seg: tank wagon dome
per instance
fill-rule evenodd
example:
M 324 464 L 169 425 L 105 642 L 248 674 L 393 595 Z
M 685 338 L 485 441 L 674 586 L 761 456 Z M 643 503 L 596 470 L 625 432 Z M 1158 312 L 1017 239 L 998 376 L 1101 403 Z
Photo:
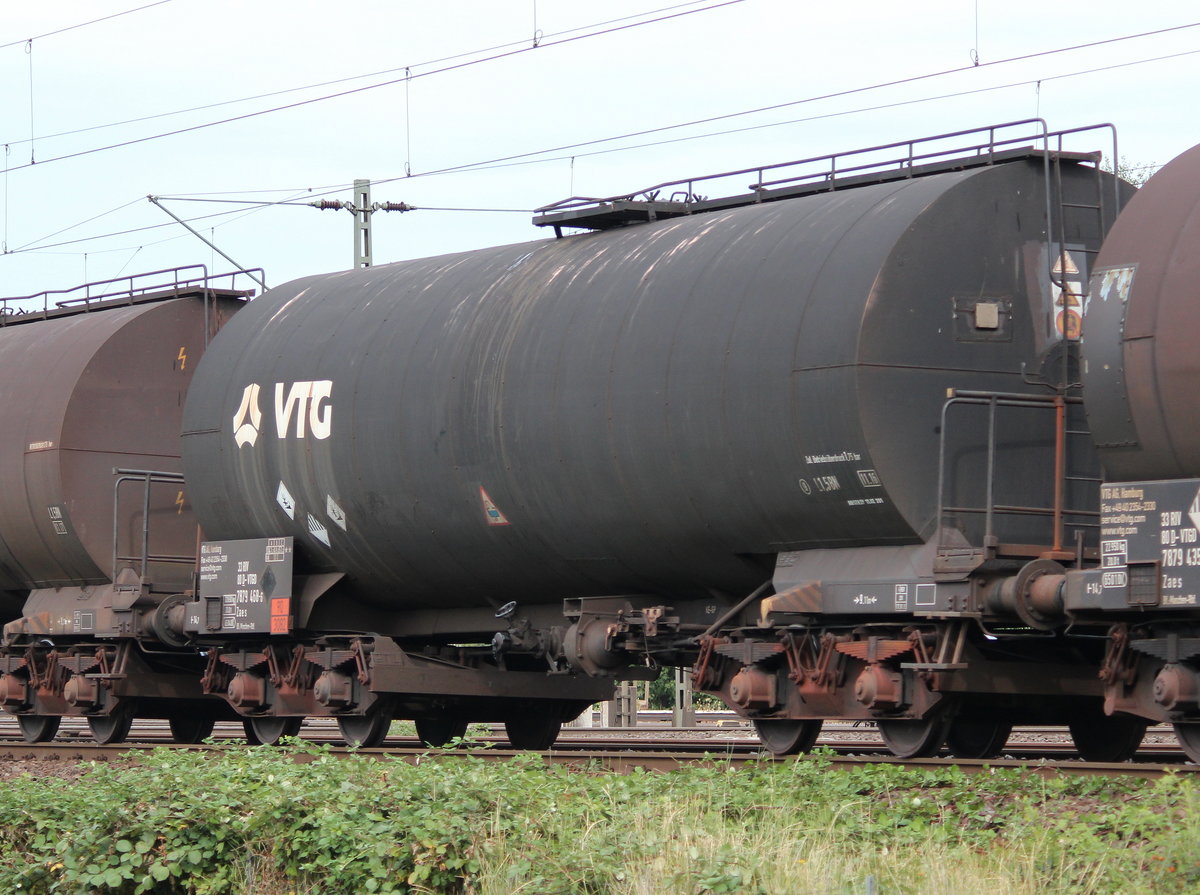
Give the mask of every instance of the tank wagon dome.
M 122 554 L 142 541 L 142 495 L 127 495 L 118 518 L 114 518 L 115 467 L 181 473 L 178 434 L 184 399 L 205 344 L 205 325 L 215 326 L 241 301 L 207 307 L 200 298 L 148 300 L 20 317 L 9 316 L 0 328 L 0 402 L 5 408 L 4 426 L 0 426 L 0 590 L 22 590 L 109 582 L 113 572 L 115 522 Z M 195 548 L 195 519 L 186 511 L 183 485 L 155 486 L 152 504 L 153 548 L 158 553 L 191 556 Z M 150 564 L 155 586 L 186 587 L 192 576 L 186 566 Z
M 214 342 L 189 395 L 183 437 L 186 473 L 206 536 L 223 539 L 293 535 L 310 570 L 346 572 L 346 588 L 363 601 L 392 609 L 464 607 L 595 594 L 743 592 L 768 577 L 777 553 L 805 548 L 919 543 L 938 529 L 940 417 L 949 387 L 1029 392 L 1025 379 L 1059 343 L 1048 272 L 1041 157 L 905 179 L 617 229 L 301 279 L 267 292 L 226 327 Z M 1047 490 L 1053 470 L 1027 462 L 1053 441 L 1049 423 L 1043 432 L 1015 431 L 1004 454 L 1008 477 L 1034 494 Z M 983 488 L 987 452 L 947 436 L 948 492 Z M 1065 183 L 1095 177 L 1064 164 Z M 1097 232 L 1071 234 L 1080 243 L 1098 243 Z M 1014 522 L 1006 538 L 1034 537 Z
M 1083 337 L 1083 385 L 1089 421 L 1107 474 L 1112 481 L 1200 476 L 1200 352 L 1195 338 L 1200 325 L 1200 255 L 1191 249 L 1200 241 L 1200 195 L 1194 188 L 1200 180 L 1200 145 L 1184 153 L 1158 171 L 1132 199 L 1116 221 L 1099 254 L 1091 280 Z

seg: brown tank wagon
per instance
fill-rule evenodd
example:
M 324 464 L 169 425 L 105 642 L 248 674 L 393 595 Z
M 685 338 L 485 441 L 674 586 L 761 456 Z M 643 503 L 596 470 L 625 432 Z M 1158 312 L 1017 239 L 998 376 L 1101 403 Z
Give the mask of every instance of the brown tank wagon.
M 132 645 L 140 638 L 156 645 L 173 597 L 192 587 L 198 530 L 183 480 L 178 436 L 183 405 L 195 371 L 210 340 L 249 294 L 208 277 L 202 267 L 149 273 L 69 291 L 7 300 L 0 306 L 0 401 L 5 421 L 0 430 L 0 588 L 23 599 L 22 617 L 6 626 L 6 640 L 42 643 L 41 649 L 7 650 L 0 660 L 0 700 L 32 738 L 41 738 L 57 726 L 57 714 L 77 710 L 91 713 L 98 736 L 110 735 L 115 711 L 117 731 L 131 717 L 119 707 L 140 696 L 143 711 L 184 718 L 187 710 L 159 703 L 176 692 L 144 692 L 131 680 L 142 659 Z M 198 686 L 175 674 L 182 687 L 177 695 L 201 698 Z M 80 647 L 52 648 L 58 639 L 89 642 Z M 101 646 L 95 638 L 113 638 Z

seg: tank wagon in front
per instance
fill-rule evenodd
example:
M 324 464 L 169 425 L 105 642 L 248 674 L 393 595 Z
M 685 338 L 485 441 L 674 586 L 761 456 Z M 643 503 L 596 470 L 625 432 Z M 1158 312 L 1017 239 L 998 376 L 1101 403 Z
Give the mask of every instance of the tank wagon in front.
M 662 665 L 691 667 L 694 682 L 751 721 L 774 753 L 809 749 L 826 719 L 873 720 L 896 755 L 995 755 L 1015 723 L 1067 723 L 1083 757 L 1114 760 L 1132 755 L 1149 721 L 1173 721 L 1188 754 L 1200 759 L 1197 606 L 1200 506 L 1189 328 L 1197 182 L 1194 154 L 1161 172 L 1109 229 L 1134 190 L 1099 169 L 1100 153 L 1066 150 L 1081 134 L 1047 134 L 1041 121 L 1018 123 L 734 174 L 739 189 L 723 199 L 697 195 L 720 181 L 699 179 L 605 200 L 574 200 L 542 210 L 535 222 L 579 235 L 300 279 L 253 300 L 218 333 L 190 384 L 182 419 L 183 503 L 201 527 L 190 581 L 156 585 L 154 573 L 118 556 L 106 575 L 14 581 L 14 592 L 33 587 L 22 615 L 6 627 L 0 693 L 36 734 L 40 718 L 87 713 L 102 734 L 114 710 L 150 714 L 177 697 L 194 711 L 243 719 L 253 739 L 273 742 L 311 714 L 337 718 L 348 741 L 378 743 L 392 718 L 413 718 L 427 743 L 448 742 L 471 721 L 504 721 L 514 745 L 548 747 L 563 721 L 611 692 L 613 680 L 653 676 Z M 69 610 L 88 599 L 120 605 L 127 586 L 140 595 L 142 626 L 65 630 Z M 135 654 L 169 656 L 119 673 L 83 662 L 133 642 Z M 65 699 L 71 685 L 92 694 L 91 702 Z
M 646 674 L 662 663 L 694 667 L 695 682 L 755 722 L 769 748 L 784 753 L 809 746 L 825 718 L 874 719 L 895 753 L 918 756 L 949 738 L 959 753 L 987 753 L 1015 721 L 1068 721 L 1090 755 L 1139 722 L 1105 714 L 1099 678 L 1106 637 L 1064 637 L 1056 582 L 1066 569 L 1096 563 L 1099 469 L 1079 398 L 1077 341 L 1088 272 L 1127 189 L 1097 168 L 1098 154 L 1073 154 L 1021 124 L 1006 133 L 958 134 L 958 153 L 933 140 L 826 159 L 816 179 L 787 168 L 740 173 L 742 193 L 722 200 L 697 197 L 702 184 L 544 210 L 538 223 L 588 234 L 301 279 L 257 299 L 217 341 L 189 397 L 183 435 L 186 472 L 205 535 L 225 545 L 283 537 L 306 580 L 272 634 L 265 614 L 243 650 L 222 645 L 216 686 L 262 714 L 333 713 L 376 730 L 373 717 L 429 710 L 363 660 L 350 664 L 352 644 L 456 672 L 525 669 L 556 683 Z M 190 615 L 197 639 L 223 638 L 219 586 Z M 442 691 L 445 728 L 479 717 L 484 705 Z M 312 688 L 272 685 L 289 657 L 300 657 Z

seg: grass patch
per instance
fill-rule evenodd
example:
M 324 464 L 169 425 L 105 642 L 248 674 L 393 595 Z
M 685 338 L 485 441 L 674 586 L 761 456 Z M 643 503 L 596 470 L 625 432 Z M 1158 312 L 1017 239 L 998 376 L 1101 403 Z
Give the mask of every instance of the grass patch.
M 880 895 L 1011 893 L 1179 893 L 1200 891 L 1200 806 L 1192 777 L 1171 776 L 1152 782 L 1125 778 L 1041 778 L 1029 772 L 1007 770 L 978 775 L 881 765 L 834 773 L 822 755 L 793 762 L 687 768 L 670 774 L 606 772 L 547 766 L 535 755 L 499 764 L 471 758 L 432 759 L 413 766 L 399 761 L 333 758 L 324 747 L 299 744 L 215 754 L 160 749 L 133 766 L 95 766 L 78 781 L 17 777 L 0 790 L 0 891 L 18 893 L 194 893 L 198 895 L 335 895 L 339 893 L 538 893 L 647 893 L 865 893 L 869 877 Z

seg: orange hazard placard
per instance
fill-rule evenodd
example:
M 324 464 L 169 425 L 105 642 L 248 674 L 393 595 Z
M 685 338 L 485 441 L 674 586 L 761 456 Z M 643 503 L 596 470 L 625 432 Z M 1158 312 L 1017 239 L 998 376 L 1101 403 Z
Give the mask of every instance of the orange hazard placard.
M 271 598 L 270 634 L 288 634 L 290 627 L 290 597 Z

